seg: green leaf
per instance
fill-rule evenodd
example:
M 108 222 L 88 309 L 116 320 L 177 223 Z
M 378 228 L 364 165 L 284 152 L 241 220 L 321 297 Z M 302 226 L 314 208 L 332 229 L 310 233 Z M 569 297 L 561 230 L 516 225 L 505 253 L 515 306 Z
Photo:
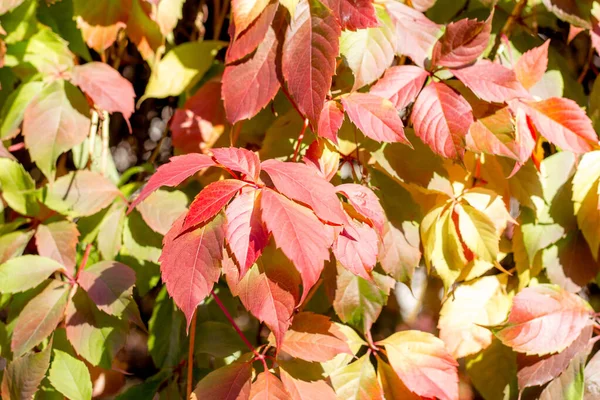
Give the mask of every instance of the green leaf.
M 152 262 L 157 263 L 161 254 L 162 244 L 162 236 L 151 229 L 146 224 L 138 211 L 135 210 L 130 213 L 125 222 L 123 233 L 123 246 L 127 251 L 127 253 L 139 259 Z
M 387 302 L 390 290 L 396 282 L 390 277 L 373 272 L 373 282 L 368 281 L 343 268 L 338 267 L 337 286 L 333 305 L 337 315 L 343 322 L 348 323 L 363 332 L 369 331 L 372 325 L 377 319 L 383 307 Z
M 171 298 L 170 299 L 165 287 L 163 287 L 156 299 L 152 315 L 149 322 L 149 329 L 148 348 L 154 362 L 159 367 L 163 368 L 176 366 L 184 355 L 186 346 L 185 327 L 185 318 L 181 312 L 175 307 Z
M 3 40 L 8 44 L 12 44 L 21 42 L 25 40 L 35 33 L 37 28 L 36 11 L 37 5 L 37 1 L 33 0 L 27 0 L 23 1 L 11 0 L 12 5 L 22 3 L 17 7 L 9 11 L 9 13 L 5 14 L 0 17 L 0 23 L 7 34 Z M 0 7 L 4 9 L 4 2 Z
M 198 82 L 211 66 L 215 56 L 220 49 L 226 44 L 218 41 L 202 41 L 200 42 L 190 42 L 182 44 L 174 48 L 165 55 L 156 66 L 146 88 L 144 96 L 140 99 L 139 104 L 149 97 L 162 98 L 169 96 L 177 96 L 188 90 Z
M 38 193 L 36 189 L 34 181 L 25 169 L 22 164 L 7 158 L 0 158 L 0 183 L 1 195 L 11 208 L 22 215 L 28 215 L 35 216 L 39 211 L 39 206 L 37 201 L 38 197 Z
M 158 373 L 147 379 L 142 383 L 131 387 L 116 397 L 116 400 L 128 400 L 149 399 L 153 399 L 162 384 L 173 375 L 170 370 L 160 370 Z
M 92 386 L 90 374 L 87 368 L 83 362 L 65 352 L 54 349 L 54 357 L 49 372 L 49 380 L 56 389 L 71 400 L 87 400 L 92 398 Z
M 9 260 L 0 266 L 0 293 L 15 293 L 24 291 L 35 287 L 44 281 L 55 271 L 65 271 L 65 267 L 52 259 L 35 255 L 27 255 L 15 258 Z
M 0 139 L 4 140 L 16 137 L 19 133 L 25 110 L 34 97 L 41 91 L 44 86 L 44 83 L 39 81 L 32 81 L 21 84 L 17 88 L 17 89 L 11 92 L 0 113 Z
M 88 133 L 90 122 L 88 117 L 89 109 L 86 99 L 78 89 L 68 82 L 56 80 L 44 88 L 33 100 L 27 108 L 24 115 L 23 132 L 25 139 L 25 144 L 29 151 L 32 159 L 50 181 L 54 181 L 55 165 L 59 156 L 84 140 Z M 39 49 L 40 53 L 46 50 Z
M 121 201 L 115 201 L 108 210 L 98 228 L 98 233 L 97 240 L 98 248 L 103 258 L 107 260 L 114 259 L 119 252 L 121 248 L 123 237 L 122 233 L 124 228 L 126 215 L 126 203 Z
M 466 368 L 467 372 L 475 387 L 486 400 L 503 400 L 507 398 L 515 398 L 518 390 L 517 385 L 517 374 L 516 353 L 506 346 L 502 344 L 499 340 L 494 338 L 490 346 L 486 349 L 474 356 L 467 358 Z
M 240 337 L 234 329 L 231 324 L 227 323 L 212 321 L 208 321 L 197 325 L 196 329 L 195 350 L 196 353 L 206 353 L 218 358 L 225 358 L 239 351 L 245 350 L 246 348 Z
M 23 77 L 34 75 L 39 72 L 45 75 L 51 75 L 60 76 L 60 74 L 70 70 L 74 65 L 74 57 L 68 48 L 68 43 L 58 35 L 48 28 L 44 27 L 36 32 L 28 41 L 19 43 L 14 45 L 8 49 L 7 60 L 9 64 L 11 59 L 15 59 L 16 65 L 13 65 L 17 74 Z
M 339 398 L 347 400 L 370 400 L 383 398 L 383 392 L 378 382 L 374 368 L 369 359 L 369 355 L 364 355 L 356 361 L 336 371 L 330 375 L 331 381 L 336 393 Z
M 1 394 L 4 399 L 31 399 L 36 392 L 38 387 L 43 379 L 49 366 L 51 351 L 51 345 L 48 345 L 44 350 L 38 353 L 30 353 L 22 357 L 15 358 L 8 366 L 4 374 L 1 387 Z

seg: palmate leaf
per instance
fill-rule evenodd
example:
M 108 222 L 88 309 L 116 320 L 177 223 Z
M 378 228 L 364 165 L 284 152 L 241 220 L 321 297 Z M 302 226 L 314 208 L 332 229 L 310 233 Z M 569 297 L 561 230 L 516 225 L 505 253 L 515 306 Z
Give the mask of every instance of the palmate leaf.
M 242 173 L 246 178 L 254 182 L 258 181 L 261 168 L 260 164 L 260 160 L 254 152 L 241 148 L 228 147 L 230 148 L 218 148 L 212 149 L 214 159 L 221 165 L 234 171 Z
M 537 286 L 526 288 L 514 297 L 512 307 L 505 327 L 498 331 L 496 335 L 502 342 L 516 351 L 532 355 L 543 355 L 562 351 L 575 341 L 583 329 L 590 324 L 591 307 L 581 298 L 563 290 L 556 286 L 544 284 Z

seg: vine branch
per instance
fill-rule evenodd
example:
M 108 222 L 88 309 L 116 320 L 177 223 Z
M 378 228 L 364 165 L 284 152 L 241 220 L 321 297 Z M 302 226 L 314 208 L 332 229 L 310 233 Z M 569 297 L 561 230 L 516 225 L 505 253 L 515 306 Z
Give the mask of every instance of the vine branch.
M 186 390 L 188 400 L 191 396 L 193 384 L 193 362 L 195 341 L 197 313 L 195 310 L 191 322 L 190 331 L 190 335 L 188 351 L 187 379 L 187 383 Z
M 513 28 L 516 21 L 520 18 L 521 14 L 527 3 L 527 0 L 519 0 L 513 9 L 510 15 L 505 24 L 501 30 L 497 35 L 493 46 L 489 54 L 489 59 L 494 60 L 501 43 L 502 37 L 505 36 L 509 38 L 512 33 Z
M 306 117 L 304 120 L 303 126 L 298 137 L 298 138 L 292 161 L 296 162 L 300 150 L 301 144 L 304 138 L 305 132 L 309 124 L 309 121 Z

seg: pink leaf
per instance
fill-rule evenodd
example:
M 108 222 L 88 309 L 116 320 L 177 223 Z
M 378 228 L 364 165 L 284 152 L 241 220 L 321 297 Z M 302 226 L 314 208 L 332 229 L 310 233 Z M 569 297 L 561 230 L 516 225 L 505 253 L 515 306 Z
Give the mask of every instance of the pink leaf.
M 268 173 L 276 189 L 283 194 L 310 207 L 320 219 L 334 224 L 341 225 L 344 223 L 345 219 L 339 200 L 336 194 L 335 187 L 330 183 L 317 174 L 315 170 L 305 164 L 289 162 L 283 162 L 273 159 L 262 162 L 262 169 Z
M 339 52 L 339 39 L 341 32 L 340 26 L 331 12 L 317 0 L 300 0 L 287 31 L 283 48 L 282 70 L 290 95 L 299 109 L 310 121 L 313 127 L 318 126 L 319 118 L 324 105 L 326 96 L 331 86 L 332 80 L 336 67 L 336 58 Z
M 324 141 L 314 141 L 309 147 L 306 152 L 303 160 L 307 165 L 313 167 L 325 180 L 330 181 L 336 175 L 339 168 L 340 160 L 340 154 L 330 145 Z
M 345 338 L 327 316 L 316 314 L 309 312 L 303 312 L 295 315 L 292 325 L 285 335 L 281 350 L 296 358 L 300 358 L 306 361 L 313 362 L 324 362 L 332 359 L 339 354 L 353 354 L 346 342 Z
M 208 374 L 199 382 L 190 398 L 192 400 L 214 399 L 231 400 L 239 400 L 248 399 L 250 391 L 252 376 L 252 364 L 247 362 L 235 362 L 220 368 L 216 369 Z
M 574 342 L 583 330 L 590 322 L 591 307 L 581 298 L 562 289 L 557 286 L 544 284 L 524 289 L 514 297 L 512 306 L 506 327 L 497 332 L 497 337 L 506 345 L 512 347 L 515 351 L 530 354 L 543 355 L 562 351 Z
M 252 118 L 274 98 L 280 87 L 275 64 L 278 43 L 276 33 L 273 27 L 269 27 L 265 37 L 251 58 L 238 64 L 226 66 L 223 77 L 222 95 L 228 120 L 233 124 L 241 120 Z
M 227 179 L 225 180 L 213 182 L 208 185 L 196 196 L 195 200 L 191 203 L 189 211 L 185 218 L 183 230 L 186 230 L 192 227 L 203 223 L 214 217 L 244 186 L 249 185 L 245 182 L 234 179 Z
M 240 275 L 243 277 L 247 271 L 258 258 L 267 244 L 269 237 L 268 233 L 261 220 L 259 213 L 258 199 L 260 191 L 252 190 L 238 196 L 230 203 L 225 212 L 227 221 L 226 232 L 226 239 L 232 252 L 239 264 L 240 268 Z
M 433 151 L 447 158 L 462 158 L 464 151 L 464 139 L 473 120 L 472 110 L 468 102 L 445 84 L 438 82 L 433 82 L 421 92 L 414 105 L 411 118 L 415 132 Z
M 386 219 L 385 213 L 380 203 L 378 198 L 372 190 L 362 185 L 354 184 L 344 184 L 336 186 L 336 191 L 344 195 L 357 212 L 364 216 L 377 231 L 382 236 Z
M 354 274 L 368 280 L 372 280 L 371 273 L 377 261 L 378 251 L 378 237 L 376 232 L 368 225 L 356 222 L 348 217 L 348 223 L 344 226 L 344 230 L 337 236 L 332 249 L 337 261 L 345 268 Z
M 80 273 L 77 281 L 81 287 L 85 290 L 90 298 L 96 305 L 101 310 L 109 314 L 119 316 L 123 313 L 129 304 L 133 295 L 133 286 L 136 280 L 135 272 L 130 268 L 124 264 L 112 261 L 102 261 L 87 268 Z
M 525 89 L 529 89 L 535 85 L 539 81 L 540 81 L 547 68 L 548 62 L 548 51 L 550 40 L 546 40 L 541 46 L 532 49 L 524 53 L 514 66 L 514 70 L 517 78 L 521 83 Z
M 232 41 L 227 50 L 226 57 L 226 63 L 229 64 L 241 59 L 255 51 L 262 41 L 263 42 L 277 11 L 278 3 L 269 3 L 252 25 L 248 27 L 248 29 L 238 35 L 235 31 L 235 27 L 232 20 L 230 29 L 234 28 L 234 33 L 230 35 L 232 37 Z
M 254 182 L 258 181 L 260 170 L 260 160 L 255 152 L 241 148 L 230 147 L 230 148 L 212 148 L 213 156 L 217 162 L 231 170 L 244 174 L 246 177 Z
M 413 0 L 411 1 L 413 8 L 421 12 L 425 12 L 435 4 L 437 0 Z
M 331 386 L 328 385 L 326 381 L 322 380 L 314 381 L 305 381 L 294 378 L 284 370 L 280 368 L 280 376 L 286 390 L 289 394 L 291 400 L 311 400 L 315 399 L 324 400 L 336 400 L 337 398 L 335 393 Z
M 168 293 L 172 296 L 176 304 L 185 314 L 188 327 L 196 307 L 207 297 L 220 276 L 220 261 L 223 257 L 224 231 L 224 218 L 219 215 L 211 221 L 195 229 L 187 231 L 182 231 L 184 218 L 180 216 L 163 240 L 163 249 L 159 261 L 161 265 L 161 276 L 166 285 Z
M 488 102 L 493 102 L 502 103 L 517 98 L 531 97 L 528 93 L 517 79 L 515 72 L 499 64 L 486 60 L 481 60 L 470 66 L 452 70 L 452 73 L 480 98 Z
M 541 101 L 515 101 L 510 104 L 513 111 L 522 108 L 540 133 L 551 142 L 565 150 L 568 150 L 579 154 L 587 152 L 596 146 L 598 138 L 590 120 L 582 109 L 572 99 L 552 97 Z
M 329 248 L 333 240 L 332 235 L 310 210 L 291 201 L 279 194 L 271 190 L 264 190 L 261 198 L 262 217 L 267 227 L 268 231 L 272 233 L 276 244 L 293 263 L 302 276 L 303 287 L 302 302 L 312 287 L 317 281 L 324 267 L 324 262 L 329 259 Z
M 392 18 L 396 26 L 397 45 L 399 53 L 409 56 L 418 66 L 423 67 L 426 59 L 430 58 L 429 54 L 437 39 L 442 31 L 443 27 L 433 22 L 420 12 L 398 1 L 386 1 L 384 5 Z
M 326 101 L 320 116 L 316 133 L 322 137 L 328 139 L 337 144 L 337 134 L 343 122 L 344 118 L 343 110 L 341 110 L 337 102 L 333 100 Z
M 274 375 L 267 370 L 259 374 L 256 380 L 252 385 L 250 395 L 248 400 L 288 400 L 289 396 L 286 392 L 282 382 Z
M 200 154 L 189 154 L 181 156 L 176 156 L 171 158 L 169 163 L 163 165 L 153 174 L 148 182 L 141 192 L 130 205 L 128 211 L 129 212 L 158 188 L 162 186 L 174 187 L 180 184 L 186 179 L 202 169 L 216 165 L 210 156 Z
M 47 257 L 55 260 L 66 267 L 70 274 L 74 272 L 76 261 L 76 247 L 78 242 L 79 232 L 76 225 L 69 221 L 58 221 L 47 224 L 40 224 L 37 229 L 35 235 L 36 244 L 39 256 Z
M 359 29 L 364 29 L 379 26 L 372 0 L 325 0 L 323 2 L 333 13 L 341 26 L 342 30 L 346 30 L 355 31 Z
M 341 98 L 341 101 L 348 116 L 353 123 L 367 136 L 379 142 L 401 142 L 410 146 L 410 144 L 404 133 L 403 124 L 393 104 L 388 100 L 371 94 L 355 92 Z
M 75 66 L 73 70 L 72 80 L 74 84 L 80 87 L 93 101 L 99 108 L 110 113 L 116 112 L 120 112 L 123 116 L 131 132 L 130 118 L 134 111 L 134 104 L 135 92 L 132 84 L 128 80 L 121 76 L 117 70 L 104 63 L 98 62 L 91 62 L 80 66 Z
M 394 105 L 396 109 L 401 110 L 405 108 L 414 101 L 418 94 L 421 90 L 429 74 L 428 72 L 416 66 L 406 65 L 392 67 L 388 69 L 383 77 L 374 85 L 370 88 L 369 93 L 390 100 Z
M 445 33 L 434 46 L 432 58 L 432 65 L 437 66 L 443 66 L 455 68 L 468 64 L 476 60 L 482 53 L 488 45 L 491 29 L 492 15 L 485 21 L 478 21 L 465 18 L 447 25 Z

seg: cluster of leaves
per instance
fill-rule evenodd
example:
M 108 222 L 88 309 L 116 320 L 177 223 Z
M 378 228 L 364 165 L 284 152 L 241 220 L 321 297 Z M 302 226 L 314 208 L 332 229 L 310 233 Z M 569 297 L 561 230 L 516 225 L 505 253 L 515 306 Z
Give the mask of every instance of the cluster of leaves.
M 7 0 L 0 3 L 0 347 L 1 396 L 7 399 L 89 399 L 93 397 L 225 399 L 470 399 L 538 398 L 600 399 L 600 353 L 594 349 L 599 333 L 600 160 L 597 130 L 600 119 L 600 88 L 594 56 L 600 49 L 600 4 L 595 1 L 305 0 L 231 0 L 200 7 L 200 2 L 177 0 Z M 118 173 L 109 147 L 117 139 L 116 120 L 135 132 L 135 98 L 139 104 L 177 97 L 179 104 L 168 125 L 176 154 L 154 172 L 154 162 L 165 135 L 148 162 Z M 122 64 L 144 64 L 152 71 L 142 94 L 118 71 Z M 126 357 L 144 352 L 150 369 L 138 374 Z M 590 55 L 579 63 L 568 49 L 583 45 Z M 190 29 L 183 7 L 195 10 Z M 219 40 L 227 25 L 229 43 Z

